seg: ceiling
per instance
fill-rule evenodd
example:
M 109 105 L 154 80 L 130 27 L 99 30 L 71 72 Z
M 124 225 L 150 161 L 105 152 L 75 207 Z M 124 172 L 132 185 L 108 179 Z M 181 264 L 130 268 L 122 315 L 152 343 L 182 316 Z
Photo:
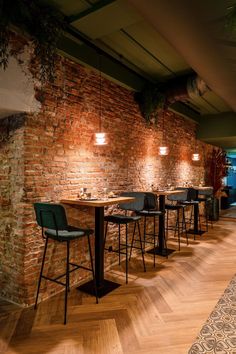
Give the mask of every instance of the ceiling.
M 231 6 L 236 3 L 236 0 L 190 0 L 171 0 L 167 1 L 159 0 L 54 0 L 66 17 L 69 25 L 67 32 L 59 46 L 60 50 L 71 57 L 90 66 L 98 68 L 98 47 L 102 52 L 102 72 L 110 78 L 131 89 L 139 90 L 147 80 L 156 83 L 174 79 L 186 74 L 195 72 L 206 82 L 210 89 L 202 96 L 193 96 L 182 104 L 174 105 L 173 109 L 183 115 L 198 121 L 200 131 L 198 136 L 202 139 L 229 149 L 236 148 L 236 136 L 219 136 L 219 130 L 214 134 L 214 117 L 221 117 L 222 125 L 233 124 L 236 119 L 236 92 L 235 88 L 236 76 L 236 37 L 225 30 L 225 20 Z M 229 120 L 227 122 L 228 112 L 232 112 Z M 207 136 L 210 128 L 211 134 Z

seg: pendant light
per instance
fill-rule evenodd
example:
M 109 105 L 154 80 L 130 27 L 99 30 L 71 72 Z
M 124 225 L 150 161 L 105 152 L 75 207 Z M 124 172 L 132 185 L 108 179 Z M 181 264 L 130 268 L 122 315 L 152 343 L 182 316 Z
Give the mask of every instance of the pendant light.
M 192 161 L 199 161 L 200 159 L 200 154 L 197 152 L 198 150 L 197 146 L 196 148 L 197 143 L 195 139 L 195 143 L 194 152 L 192 155 Z
M 199 161 L 200 160 L 200 156 L 199 153 L 193 153 L 192 156 L 192 161 Z
M 100 52 L 98 57 L 99 77 L 99 131 L 95 133 L 95 143 L 93 144 L 101 146 L 104 145 L 108 144 L 107 143 L 106 134 L 105 132 L 102 132 L 102 85 L 101 66 L 101 56 Z
M 161 146 L 159 148 L 159 155 L 161 156 L 165 156 L 169 154 L 169 150 L 168 145 L 167 147 L 164 141 L 164 115 L 165 111 L 163 108 L 162 121 L 162 139 Z

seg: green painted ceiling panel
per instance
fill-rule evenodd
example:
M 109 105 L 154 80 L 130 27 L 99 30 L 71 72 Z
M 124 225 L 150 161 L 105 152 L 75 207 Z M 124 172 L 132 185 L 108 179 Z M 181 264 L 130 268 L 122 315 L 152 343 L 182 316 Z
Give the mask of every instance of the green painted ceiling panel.
M 210 102 L 207 101 L 205 95 L 201 96 L 203 97 L 199 96 L 191 96 L 191 98 L 189 100 L 193 105 L 197 107 L 201 114 L 214 114 L 218 113 L 218 112 L 217 108 L 213 106 Z
M 212 91 L 210 91 L 210 90 L 206 92 L 203 97 L 210 103 L 215 107 L 217 108 L 218 112 L 226 112 L 230 111 L 230 107 L 218 96 Z
M 236 147 L 236 113 L 230 112 L 226 112 L 228 113 L 224 113 L 206 116 L 201 116 L 200 120 L 200 124 L 198 128 L 197 137 L 202 140 L 225 148 L 229 148 Z
M 236 136 L 232 136 L 234 137 L 223 137 L 207 139 L 200 139 L 210 144 L 221 147 L 230 151 L 231 151 L 235 150 L 236 142 Z
M 96 39 L 111 33 L 115 32 L 124 27 L 136 22 L 140 21 L 140 15 L 135 12 L 131 6 L 124 0 L 118 0 L 96 11 L 91 13 L 85 17 L 79 20 L 72 23 L 73 26 L 83 33 L 88 37 L 92 39 Z
M 49 1 L 55 3 L 59 6 L 59 7 L 62 13 L 63 13 L 67 16 L 69 16 L 76 13 L 76 14 L 85 10 L 91 7 L 87 1 L 83 0 L 76 0 L 78 1 L 72 0 L 57 0 L 53 1 Z
M 116 33 L 102 38 L 102 42 L 103 42 L 129 61 L 133 63 L 144 72 L 150 76 L 150 78 L 158 80 L 164 77 L 170 77 L 174 76 L 163 66 L 155 59 L 147 53 L 122 32 L 118 32 Z
M 144 47 L 152 54 L 156 57 L 174 72 L 179 73 L 184 72 L 189 69 L 189 65 L 185 61 L 162 36 L 150 26 L 147 22 L 142 21 L 140 22 L 124 28 L 125 32 L 132 36 L 138 43 Z

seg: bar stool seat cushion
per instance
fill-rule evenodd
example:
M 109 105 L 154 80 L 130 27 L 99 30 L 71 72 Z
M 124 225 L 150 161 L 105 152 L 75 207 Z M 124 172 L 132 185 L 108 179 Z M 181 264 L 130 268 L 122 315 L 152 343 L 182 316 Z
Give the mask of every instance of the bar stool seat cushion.
M 113 215 L 108 215 L 104 217 L 104 221 L 119 224 L 126 224 L 128 223 L 137 221 L 141 219 L 141 216 L 130 216 L 118 214 L 111 214 Z
M 81 237 L 85 236 L 87 234 L 92 234 L 94 230 L 86 229 L 77 228 L 72 226 L 68 226 L 67 230 L 59 230 L 57 231 L 53 229 L 49 229 L 45 230 L 45 235 L 49 237 L 51 239 L 57 240 L 62 242 L 65 241 L 72 240 Z
M 191 201 L 181 201 L 181 205 L 182 204 L 187 206 L 188 205 L 198 205 L 199 203 L 199 201 L 195 200 Z
M 143 210 L 136 213 L 140 216 L 159 216 L 165 214 L 161 211 L 157 210 Z
M 185 205 L 175 204 L 176 205 L 172 204 L 166 204 L 165 207 L 165 209 L 170 210 L 179 210 L 185 208 Z
M 211 201 L 212 198 L 210 197 L 198 197 L 197 200 L 199 202 L 206 202 Z

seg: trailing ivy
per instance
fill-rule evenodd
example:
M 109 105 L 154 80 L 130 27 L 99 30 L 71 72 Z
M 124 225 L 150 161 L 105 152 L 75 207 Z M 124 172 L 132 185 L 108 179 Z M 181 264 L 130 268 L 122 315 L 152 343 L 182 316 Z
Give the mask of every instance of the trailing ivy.
M 0 0 L 0 68 L 7 69 L 9 58 L 13 53 L 10 47 L 10 37 L 9 32 L 12 25 L 20 29 L 23 33 L 27 33 L 32 38 L 33 46 L 33 55 L 39 62 L 40 78 L 42 82 L 53 81 L 57 46 L 58 41 L 62 33 L 65 28 L 66 22 L 64 17 L 54 5 L 50 4 L 43 0 Z M 19 47 L 18 52 L 13 54 L 16 55 L 20 53 L 21 49 Z
M 226 17 L 225 26 L 226 31 L 230 34 L 236 33 L 236 3 L 230 7 L 229 10 L 229 11 Z
M 227 160 L 226 156 L 226 152 L 220 149 L 216 148 L 214 148 L 211 157 L 209 162 L 208 160 L 208 166 L 210 167 L 209 172 L 208 180 L 210 185 L 213 186 L 213 191 L 216 198 L 219 194 L 221 190 L 223 177 L 227 176 L 228 172 Z
M 157 123 L 157 111 L 158 109 L 162 109 L 164 108 L 165 100 L 165 96 L 160 86 L 158 85 L 151 84 L 147 84 L 143 89 L 141 92 L 136 92 L 134 95 L 135 100 L 138 104 L 142 115 L 145 119 L 147 123 L 150 123 L 152 115 L 154 115 L 155 120 Z

